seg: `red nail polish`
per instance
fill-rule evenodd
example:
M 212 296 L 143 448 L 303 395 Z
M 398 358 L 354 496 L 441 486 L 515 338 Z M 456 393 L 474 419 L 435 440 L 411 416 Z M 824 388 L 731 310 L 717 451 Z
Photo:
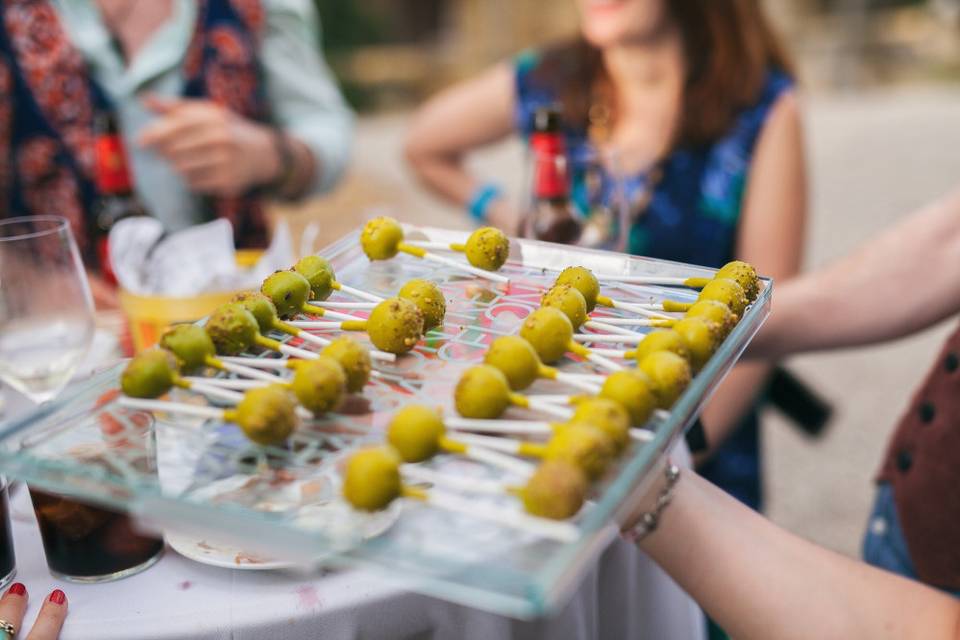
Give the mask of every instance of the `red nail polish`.
M 19 596 L 22 596 L 26 594 L 26 589 L 24 584 L 17 582 L 12 585 L 9 589 L 8 593 Z
M 64 592 L 60 589 L 56 589 L 51 593 L 49 597 L 49 601 L 55 604 L 62 605 L 66 600 L 66 596 Z

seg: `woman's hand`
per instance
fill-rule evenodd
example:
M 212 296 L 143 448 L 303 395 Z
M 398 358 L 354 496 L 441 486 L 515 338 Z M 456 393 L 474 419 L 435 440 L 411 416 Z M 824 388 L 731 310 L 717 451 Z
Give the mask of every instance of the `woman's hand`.
M 56 589 L 46 597 L 34 624 L 25 640 L 56 640 L 59 636 L 68 608 L 66 596 L 60 589 Z M 14 583 L 0 600 L 0 620 L 12 625 L 14 630 L 13 634 L 8 633 L 2 637 L 11 639 L 20 631 L 27 605 L 28 599 L 26 588 L 22 583 Z
M 139 140 L 141 145 L 154 150 L 168 161 L 194 192 L 203 194 L 221 196 L 237 196 L 256 186 L 271 182 L 279 174 L 281 162 L 271 129 L 258 123 L 250 121 L 211 101 L 194 99 L 171 99 L 148 96 L 145 100 L 146 106 L 158 114 L 158 119 L 143 129 Z

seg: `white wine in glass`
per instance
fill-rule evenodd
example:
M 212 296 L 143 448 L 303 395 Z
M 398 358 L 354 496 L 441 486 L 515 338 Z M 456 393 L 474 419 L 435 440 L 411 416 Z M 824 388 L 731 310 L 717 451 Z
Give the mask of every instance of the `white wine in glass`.
M 30 216 L 0 220 L 0 379 L 35 402 L 42 403 L 54 398 L 70 380 L 89 348 L 94 332 L 93 303 L 85 271 L 67 219 L 56 216 Z

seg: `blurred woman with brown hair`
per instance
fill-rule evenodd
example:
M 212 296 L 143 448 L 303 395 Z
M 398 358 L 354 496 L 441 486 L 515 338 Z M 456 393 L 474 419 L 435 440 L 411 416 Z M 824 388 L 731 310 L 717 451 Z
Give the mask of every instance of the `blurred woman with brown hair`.
M 756 264 L 760 272 L 779 280 L 793 276 L 800 266 L 806 208 L 806 181 L 802 133 L 791 65 L 756 0 L 577 0 L 582 33 L 575 40 L 541 51 L 529 52 L 437 95 L 421 108 L 408 135 L 407 159 L 425 185 L 444 198 L 467 209 L 475 219 L 514 232 L 520 227 L 520 213 L 493 185 L 470 173 L 462 162 L 469 151 L 516 132 L 529 136 L 534 113 L 545 106 L 560 105 L 566 147 L 573 153 L 584 148 L 615 151 L 630 211 L 620 244 L 630 253 L 712 266 L 737 258 Z M 761 506 L 759 444 L 755 402 L 770 366 L 751 362 L 731 373 L 703 415 L 708 443 L 718 446 L 700 472 L 754 508 Z

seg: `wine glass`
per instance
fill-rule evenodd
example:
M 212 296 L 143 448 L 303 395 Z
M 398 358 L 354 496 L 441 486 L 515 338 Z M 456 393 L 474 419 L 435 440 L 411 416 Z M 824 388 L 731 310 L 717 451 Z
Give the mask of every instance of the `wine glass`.
M 31 216 L 0 220 L 0 379 L 38 404 L 48 401 L 57 395 L 69 381 L 88 350 L 94 333 L 93 303 L 85 271 L 67 219 L 57 216 Z

